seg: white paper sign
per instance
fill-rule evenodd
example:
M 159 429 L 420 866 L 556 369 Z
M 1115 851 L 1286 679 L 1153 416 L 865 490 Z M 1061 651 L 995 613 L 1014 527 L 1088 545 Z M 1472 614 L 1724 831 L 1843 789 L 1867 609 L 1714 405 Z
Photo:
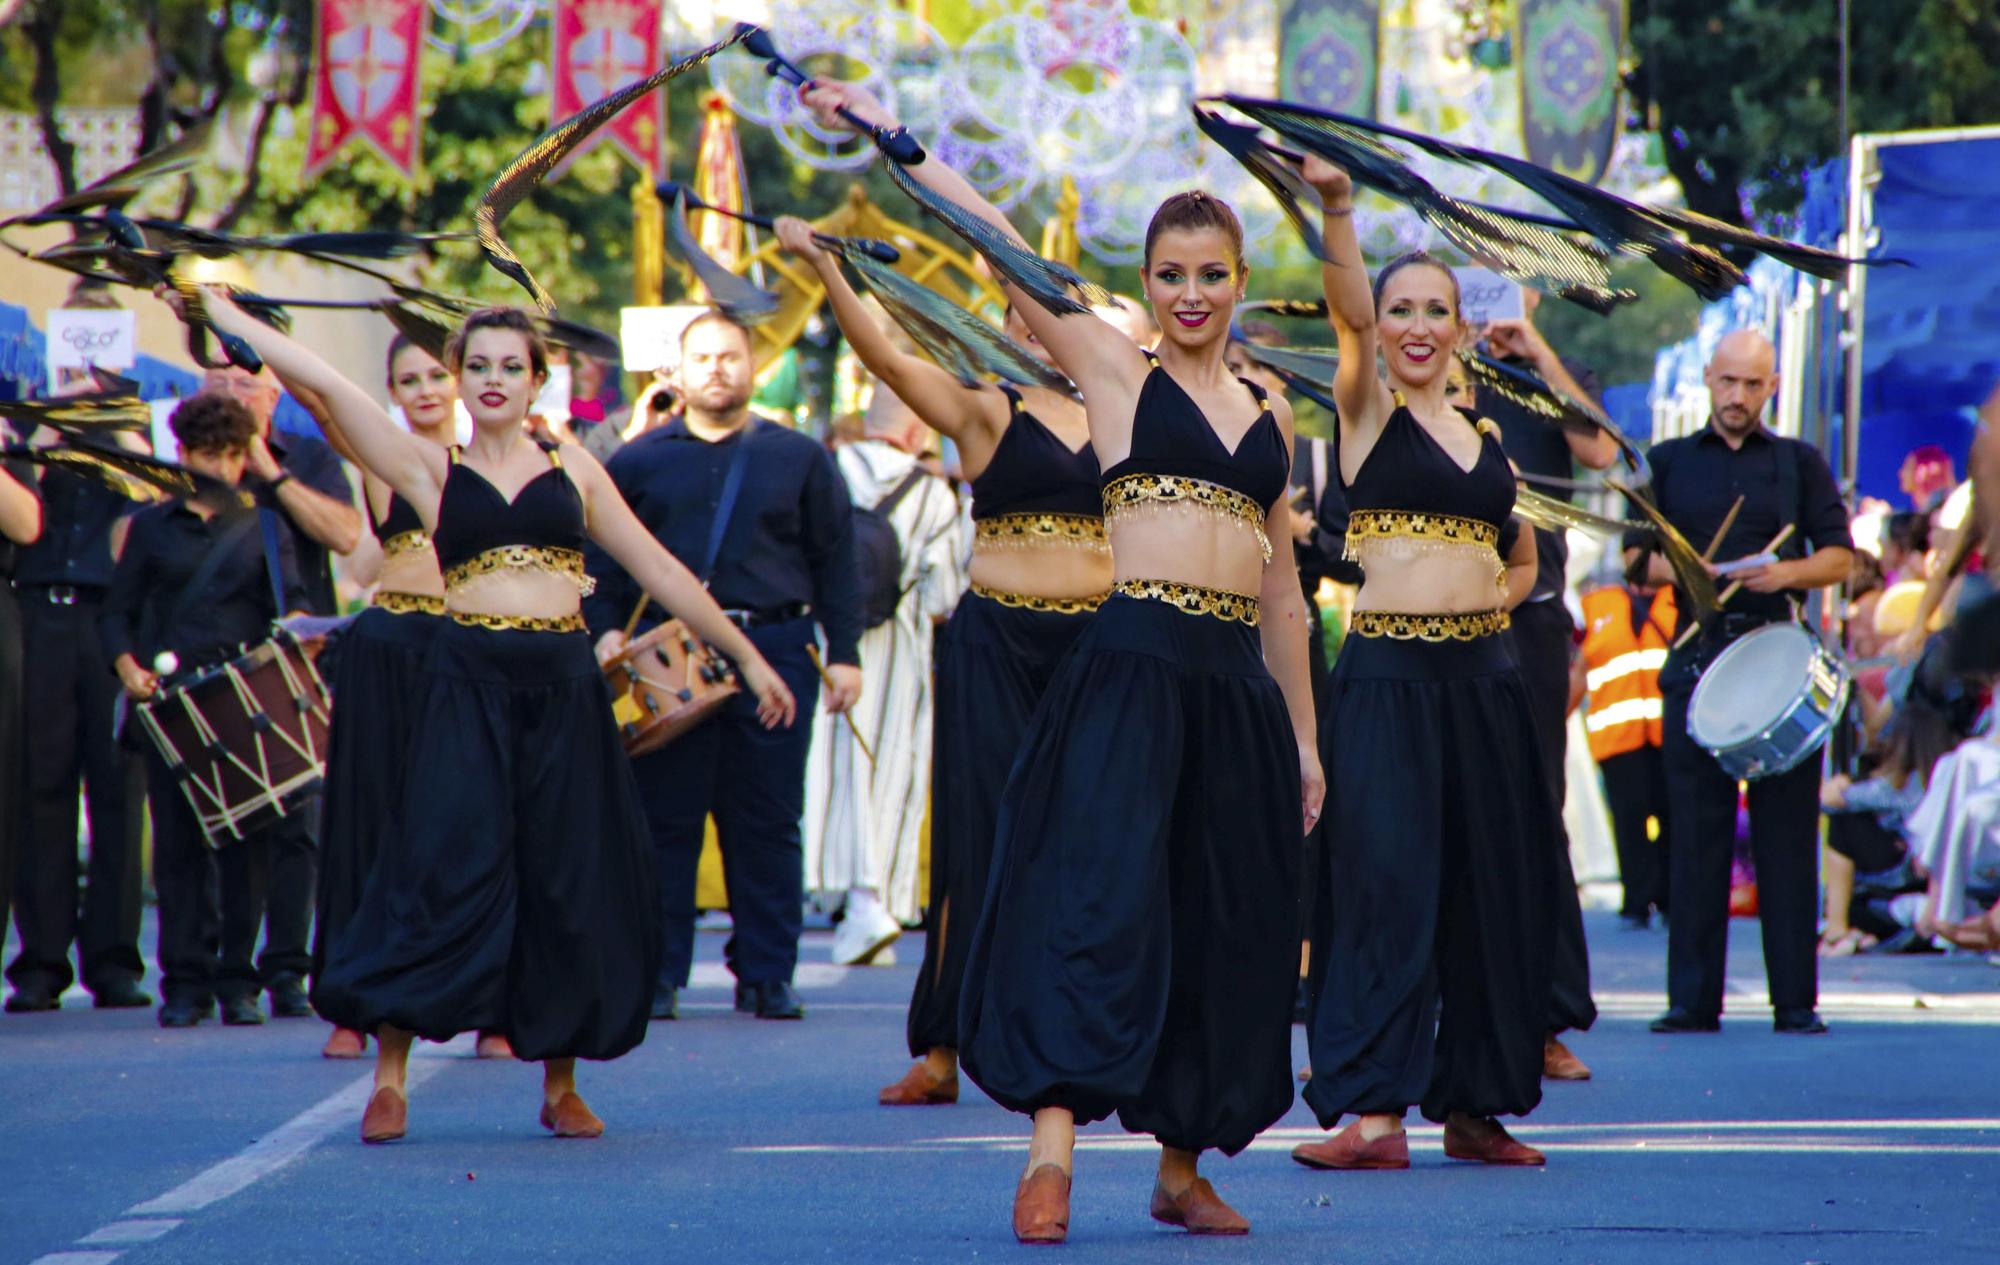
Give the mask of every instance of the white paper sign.
M 1525 312 L 1519 283 L 1486 269 L 1462 267 L 1453 269 L 1460 285 L 1462 311 L 1467 322 L 1476 329 L 1494 320 L 1521 318 Z
M 48 314 L 46 357 L 50 381 L 62 379 L 61 369 L 86 370 L 92 365 L 109 370 L 130 369 L 136 362 L 136 314 L 129 310 L 83 309 L 51 309 Z
M 622 367 L 627 373 L 643 373 L 658 370 L 672 370 L 678 366 L 681 336 L 687 325 L 707 309 L 704 305 L 683 304 L 666 306 L 626 307 L 621 309 L 620 335 Z

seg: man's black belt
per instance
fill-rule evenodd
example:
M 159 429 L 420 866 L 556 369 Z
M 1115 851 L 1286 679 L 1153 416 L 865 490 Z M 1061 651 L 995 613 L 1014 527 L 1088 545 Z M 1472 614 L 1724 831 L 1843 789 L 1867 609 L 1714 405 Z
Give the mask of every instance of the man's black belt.
M 45 602 L 51 605 L 71 606 L 80 602 L 99 602 L 104 597 L 106 590 L 103 586 L 91 585 L 49 584 L 15 581 L 15 589 L 20 596 L 29 600 Z
M 725 608 L 722 614 L 741 629 L 748 630 L 787 622 L 803 618 L 811 614 L 812 608 L 808 603 L 793 603 L 781 606 L 756 610 Z

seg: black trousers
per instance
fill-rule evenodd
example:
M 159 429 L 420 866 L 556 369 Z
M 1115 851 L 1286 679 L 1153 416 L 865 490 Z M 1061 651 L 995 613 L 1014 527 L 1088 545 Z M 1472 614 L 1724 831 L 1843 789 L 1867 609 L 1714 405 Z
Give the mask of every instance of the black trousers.
M 1669 908 L 1669 801 L 1663 755 L 1660 747 L 1646 746 L 1598 761 L 1610 810 L 1623 890 L 1622 915 L 1639 918 L 1655 907 L 1665 913 Z M 1649 816 L 1661 821 L 1659 840 L 1649 840 L 1646 828 Z
M 1415 1103 L 1433 1121 L 1457 1110 L 1477 1115 L 1526 1114 L 1539 1103 L 1558 885 L 1555 859 L 1547 845 L 1556 813 L 1541 771 L 1521 679 L 1500 637 L 1437 643 L 1350 635 L 1336 665 L 1332 704 L 1321 724 L 1332 733 L 1334 757 L 1327 768 L 1326 813 L 1336 824 L 1314 880 L 1325 888 L 1315 922 L 1310 968 L 1308 1037 L 1314 1074 L 1303 1095 L 1324 1127 L 1348 1113 L 1400 1113 Z
M 272 900 L 263 954 L 257 955 L 257 934 L 267 917 L 267 893 L 275 888 L 274 873 L 310 863 L 312 844 L 309 822 L 317 807 L 309 804 L 265 830 L 217 850 L 207 845 L 194 812 L 173 775 L 155 753 L 147 759 L 148 798 L 153 815 L 154 881 L 159 897 L 158 953 L 167 999 L 245 998 L 283 976 L 301 977 L 306 969 L 311 913 L 310 894 L 301 908 Z
M 113 732 L 113 713 L 119 686 L 101 650 L 97 624 L 102 604 L 88 590 L 67 604 L 49 601 L 50 589 L 30 586 L 21 592 L 26 712 L 34 717 L 34 740 L 26 752 L 26 794 L 20 800 L 25 806 L 19 850 L 17 905 L 22 948 L 6 973 L 17 986 L 45 986 L 59 993 L 75 978 L 69 955 L 74 942 L 82 980 L 92 991 L 118 981 L 137 981 L 145 971 L 138 947 L 142 906 L 142 842 L 145 766 L 143 757 L 121 746 Z M 80 782 L 83 786 L 90 840 L 84 892 L 79 910 L 77 838 Z
M 16 866 L 16 843 L 23 815 L 13 807 L 22 803 L 25 767 L 23 750 L 25 718 L 22 703 L 22 638 L 18 604 L 12 586 L 0 580 L 0 945 L 5 942 L 13 895 Z
M 734 697 L 710 721 L 632 764 L 653 841 L 663 947 L 657 983 L 661 986 L 685 987 L 692 967 L 697 870 L 707 816 L 715 815 L 733 926 L 725 955 L 738 980 L 745 983 L 789 982 L 795 969 L 803 918 L 803 858 L 799 819 L 803 813 L 805 768 L 820 681 L 806 650 L 815 635 L 812 620 L 803 618 L 751 630 L 751 640 L 785 681 L 798 701 L 798 715 L 790 728 L 767 731 L 757 719 L 755 701 L 747 691 Z
M 1586 1030 L 1595 1022 L 1596 1010 L 1590 992 L 1588 951 L 1566 830 L 1560 816 L 1566 795 L 1565 760 L 1572 629 L 1568 613 L 1560 599 L 1521 604 L 1512 613 L 1509 641 L 1528 697 L 1529 710 L 1556 814 L 1548 845 L 1556 855 L 1560 876 L 1559 890 L 1551 910 L 1555 933 L 1549 1030 L 1556 1033 L 1571 1029 Z
M 1692 687 L 1665 693 L 1663 751 L 1671 816 L 1668 994 L 1670 1005 L 1709 1018 L 1722 1013 L 1731 864 L 1735 834 L 1737 783 L 1686 731 Z M 1767 974 L 1773 1005 L 1780 1009 L 1809 1009 L 1817 1003 L 1817 887 L 1820 760 L 1816 754 L 1788 773 L 1749 782 L 1748 802 Z
M 936 668 L 930 881 L 925 954 L 912 995 L 905 1033 L 911 1054 L 920 1058 L 932 1049 L 958 1047 L 958 1013 L 969 943 L 986 894 L 993 852 L 994 830 L 1002 793 L 1033 716 L 1056 670 L 1093 615 L 1031 611 L 970 592 L 963 596 L 939 637 Z

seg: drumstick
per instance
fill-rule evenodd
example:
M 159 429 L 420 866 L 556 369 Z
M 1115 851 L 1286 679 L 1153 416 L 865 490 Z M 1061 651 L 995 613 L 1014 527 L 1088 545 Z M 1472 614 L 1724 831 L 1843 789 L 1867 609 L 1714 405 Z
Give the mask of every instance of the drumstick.
M 649 595 L 642 594 L 638 602 L 635 606 L 622 632 L 622 642 L 629 642 L 651 599 Z
M 1786 524 L 1768 544 L 1762 552 L 1770 553 L 1776 551 L 1788 540 L 1795 530 L 1795 524 Z M 1742 580 L 1734 580 L 1718 595 L 1718 606 L 1725 605 L 1743 586 Z M 1674 643 L 1672 649 L 1678 650 L 1689 640 L 1700 627 L 1698 623 L 1689 626 Z
M 840 713 L 846 722 L 852 736 L 873 769 L 875 763 L 875 759 L 866 741 L 860 732 L 850 710 Z M 834 683 L 815 645 L 807 645 L 807 652 L 816 670 L 827 687 L 835 688 Z
M 1715 533 L 1710 544 L 1702 555 L 1703 561 L 1712 561 L 1716 553 L 1731 527 L 1744 503 L 1744 495 L 1739 495 L 1733 504 Z

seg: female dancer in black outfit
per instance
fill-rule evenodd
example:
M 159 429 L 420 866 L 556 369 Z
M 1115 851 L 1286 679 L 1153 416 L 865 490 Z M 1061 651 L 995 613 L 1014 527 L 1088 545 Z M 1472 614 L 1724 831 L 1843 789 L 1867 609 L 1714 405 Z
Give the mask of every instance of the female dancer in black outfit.
M 364 494 L 382 557 L 372 604 L 343 632 L 333 685 L 336 700 L 323 795 L 312 977 L 316 981 L 324 970 L 327 951 L 356 909 L 381 838 L 393 832 L 402 807 L 403 775 L 425 653 L 444 608 L 444 586 L 430 539 L 412 507 L 378 478 L 364 474 Z M 411 434 L 444 450 L 453 442 L 458 384 L 442 363 L 398 333 L 386 355 L 389 399 L 403 410 Z M 359 1058 L 365 1049 L 365 1033 L 336 1026 L 322 1052 L 327 1058 Z M 316 414 L 342 458 L 356 461 L 317 397 L 299 383 L 283 384 Z M 482 1031 L 476 1047 L 478 1058 L 512 1058 L 505 1034 Z
M 1143 283 L 1165 334 L 1156 363 L 1094 314 L 1056 317 L 1020 290 L 1009 296 L 1036 336 L 1082 391 L 1099 460 L 1116 576 L 1112 592 L 1057 670 L 1031 723 L 998 812 L 990 883 L 970 948 L 959 1022 L 965 1071 L 999 1103 L 1036 1119 L 1026 1172 L 1015 1194 L 1014 1233 L 1028 1243 L 1066 1237 L 1074 1125 L 1118 1113 L 1126 1129 L 1154 1134 L 1163 1146 L 1151 1215 L 1198 1233 L 1243 1234 L 1249 1227 L 1195 1171 L 1201 1150 L 1239 1151 L 1290 1106 L 1289 1030 L 1298 949 L 1293 909 L 1303 834 L 1319 811 L 1320 781 L 1306 664 L 1302 595 L 1289 552 L 1269 548 L 1287 538 L 1291 413 L 1224 370 L 1230 315 L 1246 283 L 1239 223 L 1226 205 L 1198 192 L 1169 199 L 1149 227 Z M 933 158 L 907 169 L 912 176 L 1016 238 L 1019 234 L 959 176 Z M 839 104 L 873 126 L 896 126 L 876 100 L 848 85 L 811 86 L 803 98 L 830 125 Z
M 1034 712 L 1059 662 L 1111 587 L 1113 562 L 1103 523 L 1098 467 L 1082 405 L 1047 388 L 966 388 L 934 363 L 897 347 L 852 289 L 835 259 L 815 244 L 805 221 L 786 216 L 775 225 L 779 240 L 819 275 L 843 333 L 864 365 L 931 427 L 954 439 L 972 489 L 976 531 L 969 589 L 938 638 L 932 786 L 931 872 L 925 956 L 909 1009 L 906 1038 L 915 1064 L 877 1096 L 882 1105 L 928 1105 L 958 1100 L 957 1015 L 972 925 L 984 902 L 999 797 Z M 1007 334 L 1040 358 L 1049 356 L 1016 311 L 1009 309 Z
M 575 1058 L 614 1059 L 644 1038 L 659 947 L 645 824 L 613 721 L 609 697 L 578 613 L 586 532 L 699 635 L 735 660 L 766 724 L 790 723 L 795 704 L 782 682 L 685 569 L 638 524 L 596 461 L 576 445 L 541 446 L 524 434 L 524 418 L 546 372 L 546 353 L 526 316 L 507 308 L 470 315 L 449 357 L 476 428 L 471 445 L 444 453 L 396 428 L 373 400 L 296 342 L 246 315 L 216 289 L 203 299 L 215 326 L 240 335 L 278 372 L 317 394 L 353 452 L 413 507 L 434 541 L 445 582 L 445 613 L 426 652 L 397 836 L 384 842 L 349 924 L 329 946 L 314 1001 L 336 1024 L 378 1034 L 377 1087 L 361 1122 L 364 1141 L 386 1141 L 405 1132 L 404 1071 L 412 1033 L 439 1040 L 474 1028 L 504 1031 L 520 1057 L 545 1063 L 541 1123 L 561 1137 L 597 1136 L 604 1126 L 575 1091 Z
M 1444 1124 L 1447 1155 L 1491 1163 L 1541 1164 L 1542 1154 L 1511 1139 L 1493 1116 L 1529 1112 L 1540 1100 L 1556 868 L 1543 843 L 1557 828 L 1524 691 L 1501 633 L 1536 574 L 1532 532 L 1517 532 L 1504 559 L 1500 541 L 1513 507 L 1515 480 L 1493 426 L 1445 404 L 1446 368 L 1463 333 L 1454 275 L 1427 256 L 1407 256 L 1386 266 L 1371 289 L 1352 223 L 1351 183 L 1344 171 L 1314 159 L 1304 169 L 1326 205 L 1324 285 L 1338 342 L 1339 468 L 1351 508 L 1346 546 L 1366 572 L 1328 707 L 1328 805 L 1336 826 L 1318 876 L 1321 903 L 1311 956 L 1310 1082 L 1304 1096 L 1327 1128 L 1348 1112 L 1361 1118 L 1330 1139 L 1296 1148 L 1297 1161 L 1319 1168 L 1405 1168 L 1409 1158 L 1400 1117 L 1413 1104 Z

